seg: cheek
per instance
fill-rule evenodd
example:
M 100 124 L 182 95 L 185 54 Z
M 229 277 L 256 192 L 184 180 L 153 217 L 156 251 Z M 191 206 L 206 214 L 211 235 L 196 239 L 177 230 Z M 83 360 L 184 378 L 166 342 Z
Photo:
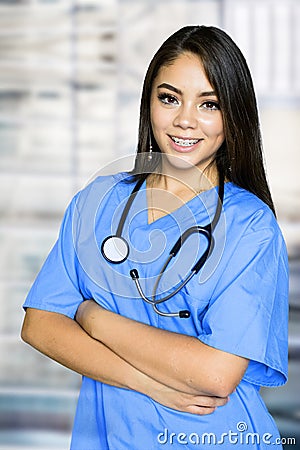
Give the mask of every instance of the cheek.
M 170 120 L 167 114 L 162 112 L 160 108 L 154 108 L 156 107 L 152 108 L 150 116 L 153 133 L 156 134 L 163 130 L 169 125 L 170 121 Z
M 217 136 L 224 136 L 224 132 L 223 121 L 221 118 L 217 119 L 212 117 L 201 117 L 199 120 L 202 129 L 205 133 L 208 136 L 212 136 L 210 137 Z

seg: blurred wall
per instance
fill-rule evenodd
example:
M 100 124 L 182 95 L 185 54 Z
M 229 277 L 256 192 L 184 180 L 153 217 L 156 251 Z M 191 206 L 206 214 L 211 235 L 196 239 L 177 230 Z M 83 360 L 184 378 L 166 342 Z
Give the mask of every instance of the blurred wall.
M 299 426 L 300 406 L 297 376 L 299 372 L 300 260 L 300 179 L 298 172 L 300 157 L 298 138 L 300 121 L 300 4 L 298 0 L 90 0 L 82 1 L 48 0 L 0 1 L 0 269 L 0 355 L 0 450 L 16 448 L 44 449 L 48 448 L 67 449 L 76 400 L 81 378 L 39 354 L 20 341 L 19 335 L 23 314 L 21 306 L 27 291 L 56 238 L 63 211 L 74 193 L 99 169 L 117 167 L 113 161 L 121 158 L 129 169 L 136 146 L 140 92 L 142 81 L 148 62 L 162 41 L 177 28 L 189 24 L 210 24 L 219 26 L 229 32 L 244 52 L 252 71 L 258 96 L 269 178 L 280 221 L 288 246 L 291 265 L 291 285 L 290 382 L 283 388 L 265 391 L 264 395 L 284 436 L 294 436 Z

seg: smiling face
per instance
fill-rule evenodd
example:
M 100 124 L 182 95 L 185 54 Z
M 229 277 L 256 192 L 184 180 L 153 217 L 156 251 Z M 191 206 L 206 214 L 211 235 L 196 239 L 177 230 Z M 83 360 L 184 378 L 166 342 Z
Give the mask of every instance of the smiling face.
M 191 53 L 183 53 L 170 65 L 161 67 L 154 81 L 152 88 L 150 109 L 151 117 L 151 123 L 154 137 L 162 153 L 166 155 L 165 161 L 179 169 L 186 169 L 192 166 L 196 166 L 203 172 L 214 160 L 217 152 L 224 140 L 224 132 L 222 115 L 215 92 L 208 80 L 201 62 L 197 56 Z M 212 163 L 212 169 L 216 174 L 216 167 Z

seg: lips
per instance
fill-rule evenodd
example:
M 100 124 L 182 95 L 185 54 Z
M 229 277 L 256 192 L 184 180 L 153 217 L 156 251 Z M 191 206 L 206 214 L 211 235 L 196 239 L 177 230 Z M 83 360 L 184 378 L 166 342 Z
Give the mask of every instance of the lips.
M 193 150 L 193 147 L 200 142 L 201 139 L 194 139 L 186 137 L 181 137 L 171 136 L 172 135 L 169 136 L 172 142 L 172 146 L 175 150 L 184 152 Z
M 188 147 L 194 145 L 199 142 L 199 139 L 193 139 L 183 138 L 179 138 L 172 136 L 171 137 L 171 138 L 176 144 L 184 147 Z

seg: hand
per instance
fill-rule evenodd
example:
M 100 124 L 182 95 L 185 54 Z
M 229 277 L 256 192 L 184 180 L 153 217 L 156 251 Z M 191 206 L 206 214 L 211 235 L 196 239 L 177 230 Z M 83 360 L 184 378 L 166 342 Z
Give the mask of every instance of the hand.
M 199 415 L 207 415 L 213 413 L 216 409 L 218 407 L 226 405 L 229 400 L 229 396 L 224 398 L 205 395 L 204 394 L 196 395 L 178 391 L 153 380 L 148 384 L 147 395 L 157 402 L 165 406 L 182 412 L 186 412 Z
M 135 384 L 127 387 L 130 389 L 136 390 L 148 396 L 157 402 L 169 408 L 184 412 L 201 415 L 205 415 L 213 413 L 217 407 L 225 405 L 228 401 L 230 397 L 220 398 L 222 397 L 209 396 L 202 393 L 198 395 L 182 392 L 159 382 L 148 376 L 144 373 L 135 369 Z M 105 310 L 93 300 L 86 300 L 80 304 L 76 314 L 76 320 L 85 331 L 92 336 L 92 329 L 95 316 L 100 312 Z M 131 383 L 134 381 L 131 377 Z

